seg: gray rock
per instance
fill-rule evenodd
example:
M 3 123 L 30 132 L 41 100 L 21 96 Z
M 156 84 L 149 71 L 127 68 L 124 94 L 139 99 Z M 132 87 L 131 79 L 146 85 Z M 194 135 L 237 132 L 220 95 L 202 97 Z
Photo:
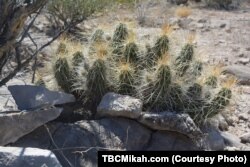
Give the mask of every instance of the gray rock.
M 205 138 L 204 142 L 208 150 L 220 151 L 224 150 L 226 146 L 223 138 L 221 135 L 220 131 L 213 127 L 209 126 L 204 126 L 206 127 L 202 127 L 202 131 L 207 134 L 206 138 Z
M 142 109 L 142 105 L 143 105 L 141 100 L 128 96 L 124 95 L 121 95 L 113 93 L 107 93 L 102 99 L 102 100 L 97 109 L 97 116 L 101 117 L 106 116 L 122 117 L 129 118 L 137 118 L 140 116 Z
M 212 125 L 217 125 L 217 128 L 223 131 L 229 130 L 228 129 L 229 126 L 226 120 L 223 115 L 219 114 L 216 115 L 216 116 L 211 119 L 211 125 L 214 126 Z
M 238 114 L 240 115 L 238 116 L 240 120 L 247 121 L 248 121 L 249 117 L 247 113 L 240 113 L 242 114 Z
M 35 129 L 44 124 L 52 120 L 53 120 L 59 116 L 62 110 L 58 108 L 49 107 L 30 111 L 25 111 L 19 112 L 21 111 L 7 112 L 1 112 L 0 115 L 0 145 L 2 146 L 16 141 L 23 136 L 31 132 Z
M 234 147 L 238 148 L 242 146 L 240 139 L 236 136 L 227 132 L 221 132 L 221 136 L 223 137 L 224 141 L 227 146 Z
M 73 102 L 75 102 L 75 97 L 72 95 L 61 92 L 50 91 L 44 87 L 27 85 L 14 85 L 12 86 L 8 86 L 8 88 L 12 95 L 17 105 L 20 110 L 27 110 L 38 107 L 39 106 L 45 104 L 52 104 L 50 105 L 63 104 Z
M 143 113 L 137 121 L 148 127 L 155 130 L 164 130 L 169 131 L 178 132 L 191 138 L 198 138 L 202 136 L 202 134 L 199 128 L 198 128 L 188 114 L 179 114 L 171 112 L 161 112 L 159 113 Z
M 240 58 L 237 62 L 244 65 L 248 64 L 250 62 L 250 58 Z
M 9 147 L 0 147 L 0 166 L 3 167 L 62 167 L 62 166 L 59 162 L 56 157 L 52 152 L 48 150 L 44 150 L 36 148 L 27 148 Z
M 22 147 L 36 147 L 44 149 L 51 149 L 55 154 L 62 165 L 63 166 L 69 166 L 69 162 L 74 166 L 84 167 L 87 166 L 97 166 L 97 151 L 100 150 L 160 150 L 164 149 L 185 150 L 196 150 L 198 149 L 191 139 L 185 136 L 175 132 L 159 131 L 154 133 L 150 130 L 134 120 L 122 118 L 105 118 L 98 120 L 93 120 L 89 121 L 85 120 L 73 124 L 51 123 L 47 123 L 47 129 L 43 126 L 22 138 L 12 145 Z M 56 146 L 52 143 L 48 133 L 50 133 Z
M 247 134 L 243 134 L 240 138 L 241 142 L 244 143 L 250 143 L 250 133 L 245 133 Z
M 228 73 L 234 75 L 238 78 L 239 84 L 248 85 L 250 85 L 250 72 L 249 74 L 250 69 L 249 67 L 237 65 L 229 65 L 231 66 L 227 66 L 222 70 L 226 73 Z
M 152 134 L 152 136 L 151 141 L 147 149 L 147 150 L 154 151 L 165 151 L 170 150 L 168 151 L 173 151 L 178 150 L 176 151 L 194 150 L 200 150 L 200 149 L 196 144 L 196 143 L 186 136 L 183 135 L 179 133 L 166 131 L 158 131 Z

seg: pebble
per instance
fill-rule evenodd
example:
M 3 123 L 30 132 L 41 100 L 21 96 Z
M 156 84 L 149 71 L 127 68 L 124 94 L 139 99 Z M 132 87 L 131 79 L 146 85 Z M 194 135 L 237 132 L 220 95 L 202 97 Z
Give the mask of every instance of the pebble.
M 240 58 L 237 62 L 244 65 L 248 64 L 250 62 L 250 58 Z
M 240 113 L 239 118 L 240 120 L 247 121 L 248 119 L 248 115 L 245 113 L 241 114 Z
M 241 136 L 240 137 L 242 143 L 250 143 L 250 133 L 246 133 Z

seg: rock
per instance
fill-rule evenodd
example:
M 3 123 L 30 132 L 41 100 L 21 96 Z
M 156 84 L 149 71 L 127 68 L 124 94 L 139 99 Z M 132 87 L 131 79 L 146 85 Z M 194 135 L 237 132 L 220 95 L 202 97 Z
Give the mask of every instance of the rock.
M 227 27 L 226 26 L 226 25 L 227 24 L 223 23 L 218 27 L 223 28 Z
M 208 21 L 205 19 L 200 19 L 199 18 L 198 23 L 206 23 Z
M 0 147 L 0 166 L 3 167 L 62 167 L 62 166 L 59 162 L 56 157 L 52 152 L 48 150 L 44 150 L 36 148 L 27 148 L 9 147 Z
M 89 121 L 85 120 L 70 124 L 57 123 L 53 122 L 47 124 L 47 130 L 44 126 L 37 129 L 31 133 L 25 136 L 12 145 L 14 146 L 23 147 L 35 147 L 45 149 L 51 149 L 57 157 L 62 166 L 69 166 L 69 164 L 62 155 L 62 152 L 73 166 L 85 167 L 86 166 L 97 166 L 97 151 L 101 150 L 161 150 L 166 149 L 179 150 L 195 150 L 199 149 L 191 139 L 185 136 L 175 132 L 160 131 L 154 132 L 135 121 L 130 119 L 120 118 L 101 118 L 103 119 Z M 51 141 L 48 132 L 50 133 L 56 146 Z M 61 152 L 56 149 L 61 147 Z
M 244 56 L 243 52 L 242 54 L 239 54 L 238 57 L 243 58 Z M 237 52 L 239 49 L 238 47 L 238 49 Z
M 240 138 L 242 143 L 250 143 L 250 133 L 245 133 L 247 134 L 243 134 Z
M 237 62 L 244 65 L 248 64 L 250 62 L 250 58 L 240 58 Z
M 101 117 L 106 116 L 122 117 L 129 118 L 133 118 L 131 119 L 137 118 L 140 116 L 142 109 L 142 101 L 133 97 L 128 96 L 124 95 L 121 95 L 113 93 L 107 93 L 102 99 L 102 100 L 97 109 L 97 116 Z
M 2 146 L 16 141 L 23 136 L 31 132 L 35 129 L 44 124 L 52 120 L 53 120 L 59 116 L 62 110 L 59 108 L 49 107 L 45 107 L 47 108 L 37 109 L 38 110 L 25 111 L 19 112 L 21 111 L 7 112 L 0 112 L 0 145 Z
M 151 141 L 147 149 L 147 150 L 154 151 L 168 151 L 166 150 L 172 151 L 176 150 L 180 151 L 191 150 L 200 150 L 200 148 L 189 138 L 181 134 L 174 132 L 162 131 L 158 131 L 152 134 L 152 136 Z
M 206 132 L 206 139 L 205 137 L 204 142 L 208 150 L 220 151 L 224 150 L 225 146 L 226 148 L 224 140 L 220 133 L 216 128 L 209 126 L 204 126 L 203 128 L 202 126 L 202 130 L 205 134 Z
M 227 146 L 234 147 L 238 148 L 242 146 L 242 145 L 239 138 L 236 136 L 234 136 L 234 135 L 227 132 L 221 132 L 221 136 L 223 137 L 224 141 Z
M 218 122 L 218 128 L 223 131 L 229 130 L 228 129 L 228 124 L 226 120 L 223 115 L 219 114 L 218 114 L 213 118 L 211 118 L 217 120 Z
M 250 72 L 249 74 L 250 69 L 249 67 L 237 65 L 229 65 L 231 66 L 227 66 L 222 70 L 226 73 L 228 73 L 234 75 L 238 78 L 238 82 L 239 84 L 248 85 L 250 84 Z
M 200 130 L 195 124 L 191 118 L 186 114 L 179 114 L 171 112 L 162 112 L 158 113 L 143 113 L 138 120 L 138 122 L 139 122 L 154 130 L 165 130 L 169 131 L 178 132 L 187 136 L 191 138 L 198 138 L 202 136 L 202 134 Z
M 238 116 L 240 120 L 247 121 L 248 121 L 249 117 L 248 119 L 248 114 L 246 113 L 240 113 L 242 114 L 238 114 L 240 115 Z
M 14 85 L 12 86 L 8 86 L 8 88 L 12 95 L 15 100 L 16 104 L 17 104 L 19 109 L 22 110 L 27 110 L 38 107 L 39 106 L 45 104 L 49 104 L 53 105 L 62 104 L 73 102 L 75 102 L 75 98 L 73 95 L 67 94 L 62 92 L 50 91 L 44 87 L 27 85 Z

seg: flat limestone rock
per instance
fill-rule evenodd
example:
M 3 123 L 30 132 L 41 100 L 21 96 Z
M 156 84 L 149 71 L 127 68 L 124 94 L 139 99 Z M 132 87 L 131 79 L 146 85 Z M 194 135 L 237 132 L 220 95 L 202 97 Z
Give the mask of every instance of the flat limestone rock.
M 35 148 L 7 147 L 0 147 L 0 166 L 3 167 L 62 167 L 62 166 L 57 159 L 55 155 L 51 152 L 52 151 Z
M 97 116 L 102 117 L 108 116 L 119 117 L 131 118 L 134 119 L 139 117 L 141 113 L 143 104 L 141 100 L 130 96 L 123 95 L 112 93 L 107 93 L 102 99 L 102 100 L 97 109 Z
M 235 76 L 236 77 L 237 77 L 239 84 L 246 85 L 250 85 L 250 72 L 249 74 L 250 69 L 249 67 L 240 65 L 229 65 L 231 66 L 227 66 L 223 69 L 224 73 L 227 73 Z
M 202 136 L 202 133 L 199 128 L 198 128 L 188 114 L 181 114 L 165 111 L 167 112 L 153 113 L 142 113 L 142 114 L 138 120 L 141 124 L 145 125 L 150 128 L 154 130 L 162 130 L 176 132 L 183 134 L 191 138 L 198 138 Z
M 16 141 L 20 138 L 27 134 L 28 134 L 37 128 L 52 120 L 56 119 L 61 113 L 63 109 L 51 107 L 47 107 L 47 108 L 38 109 L 36 110 L 26 111 L 0 112 L 0 146 L 3 146 L 7 144 L 12 143 Z
M 13 86 L 8 86 L 8 88 L 12 95 L 17 105 L 19 110 L 29 110 L 37 107 L 41 105 L 48 104 L 52 105 L 69 103 L 74 102 L 75 102 L 75 98 L 73 95 L 61 92 L 51 91 L 42 86 L 22 85 L 11 85 Z

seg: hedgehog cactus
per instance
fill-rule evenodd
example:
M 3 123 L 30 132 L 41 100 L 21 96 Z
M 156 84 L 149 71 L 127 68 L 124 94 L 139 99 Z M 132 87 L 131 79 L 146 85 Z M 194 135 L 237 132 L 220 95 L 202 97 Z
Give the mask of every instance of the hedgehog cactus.
M 58 47 L 56 53 L 57 54 L 63 54 L 67 53 L 67 48 L 66 44 L 61 42 Z
M 116 27 L 113 37 L 113 42 L 116 43 L 121 43 L 125 41 L 127 39 L 128 35 L 128 30 L 126 25 L 121 23 L 121 24 L 118 25 L 118 27 Z
M 162 55 L 166 53 L 169 49 L 169 39 L 167 35 L 164 35 L 159 38 L 157 40 L 153 48 L 154 53 L 155 53 L 158 58 L 162 57 Z
M 202 86 L 200 84 L 196 83 L 193 84 L 193 85 L 188 88 L 187 92 L 187 96 L 191 98 L 192 99 L 201 99 L 202 93 Z
M 174 62 L 168 60 L 173 57 L 169 55 L 170 48 L 169 33 L 171 30 L 171 26 L 165 26 L 163 35 L 159 37 L 152 47 L 146 44 L 146 51 L 143 56 L 140 48 L 135 39 L 135 34 L 127 29 L 126 25 L 120 24 L 115 30 L 112 41 L 106 41 L 103 37 L 104 32 L 101 30 L 96 30 L 92 37 L 88 48 L 86 61 L 82 52 L 75 52 L 72 59 L 72 71 L 70 69 L 66 58 L 58 58 L 54 66 L 55 77 L 60 87 L 67 92 L 77 92 L 78 97 L 82 97 L 86 105 L 90 104 L 91 108 L 96 109 L 104 94 L 111 90 L 117 93 L 139 97 L 144 101 L 144 109 L 155 111 L 161 111 L 168 110 L 189 113 L 196 123 L 201 123 L 207 118 L 215 115 L 227 106 L 232 95 L 232 91 L 225 85 L 215 96 L 212 92 L 216 91 L 211 87 L 218 87 L 220 82 L 219 77 L 221 72 L 220 68 L 215 67 L 209 74 L 204 83 L 196 82 L 198 77 L 201 76 L 204 67 L 201 61 L 194 61 L 194 46 L 192 43 L 195 35 L 190 35 L 188 40 L 183 47 Z M 61 43 L 57 51 L 57 55 L 64 55 L 68 52 L 65 44 Z M 93 62 L 90 68 L 86 62 Z M 74 89 L 70 89 L 73 84 Z M 71 79 L 73 74 L 74 80 Z M 174 66 L 174 70 L 170 68 Z
M 124 62 L 126 63 L 121 63 L 120 67 L 119 65 L 118 82 L 118 93 L 128 95 L 134 95 L 135 93 L 135 78 L 136 80 L 135 74 L 135 70 L 132 65 L 128 62 Z
M 155 67 L 157 59 L 154 53 L 152 48 L 148 45 L 146 45 L 146 52 L 143 62 L 144 69 L 145 68 L 151 69 L 154 65 Z
M 97 29 L 92 36 L 91 39 L 92 42 L 103 42 L 104 40 L 104 31 L 100 29 Z
M 139 49 L 137 45 L 133 42 L 132 43 L 128 43 L 125 47 L 124 56 L 126 61 L 135 64 L 133 65 L 138 65 L 139 63 L 138 64 L 139 58 Z
M 182 111 L 184 108 L 184 96 L 183 91 L 181 85 L 180 85 L 176 83 L 173 84 L 172 83 L 170 87 L 169 98 L 167 99 L 166 100 L 168 104 L 168 108 L 169 108 L 175 111 Z
M 108 89 L 107 70 L 107 68 L 105 64 L 105 61 L 101 59 L 99 59 L 94 62 L 93 66 L 89 69 L 86 80 L 86 86 L 88 89 L 86 92 L 88 96 L 87 99 L 88 97 L 87 101 L 92 103 L 94 104 L 98 104 L 100 101 L 103 95 L 105 95 L 106 92 L 107 94 Z
M 206 79 L 205 84 L 214 88 L 218 87 L 217 86 L 217 81 L 218 83 L 217 79 L 218 81 L 217 77 L 212 75 L 213 76 L 210 76 Z
M 180 54 L 176 59 L 175 65 L 176 65 L 178 75 L 181 76 L 183 76 L 186 72 L 189 67 L 194 55 L 194 50 L 193 45 L 189 44 L 186 44 L 182 49 Z
M 195 76 L 200 76 L 202 72 L 203 68 L 203 63 L 199 61 L 195 61 L 193 65 L 192 72 L 194 75 Z
M 157 110 L 166 107 L 166 102 L 167 96 L 171 82 L 172 77 L 171 70 L 168 64 L 167 56 L 164 56 L 163 58 L 158 61 L 158 66 L 156 72 L 155 70 L 155 75 L 152 81 L 148 84 L 148 88 L 147 88 L 143 91 L 147 94 L 144 95 L 149 106 Z
M 228 88 L 222 88 L 215 96 L 210 103 L 207 108 L 206 113 L 206 117 L 209 118 L 210 118 L 217 114 L 228 105 L 232 96 L 232 91 Z
M 84 62 L 85 59 L 83 53 L 79 51 L 73 54 L 72 62 L 72 66 L 75 67 L 79 66 L 82 62 Z
M 56 80 L 58 84 L 65 92 L 69 93 L 71 89 L 71 85 L 70 81 L 71 79 L 71 75 L 69 74 L 71 74 L 70 70 L 69 65 L 66 58 L 58 58 L 54 65 L 54 72 Z

